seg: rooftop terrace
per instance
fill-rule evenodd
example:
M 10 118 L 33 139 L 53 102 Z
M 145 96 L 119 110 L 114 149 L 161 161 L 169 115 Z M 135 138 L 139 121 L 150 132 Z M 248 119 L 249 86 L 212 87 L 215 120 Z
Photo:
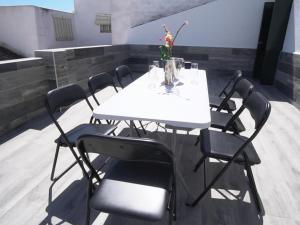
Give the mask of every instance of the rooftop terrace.
M 249 190 L 248 180 L 242 167 L 235 164 L 194 209 L 184 205 L 186 197 L 179 185 L 178 210 L 178 219 L 177 224 L 200 224 L 257 225 L 261 224 L 270 225 L 280 224 L 295 225 L 300 223 L 300 198 L 299 193 L 300 185 L 298 181 L 300 170 L 298 159 L 300 158 L 300 145 L 298 132 L 300 128 L 300 113 L 281 92 L 271 86 L 262 86 L 254 81 L 256 90 L 260 91 L 270 100 L 272 107 L 272 113 L 266 125 L 253 143 L 262 161 L 260 165 L 254 167 L 254 175 L 265 212 L 263 217 L 259 217 Z M 82 176 L 80 168 L 76 166 L 56 183 L 52 183 L 49 178 L 54 155 L 55 145 L 54 140 L 59 134 L 47 115 L 43 114 L 2 138 L 0 153 L 0 224 L 84 224 L 86 189 L 87 182 Z M 183 149 L 181 169 L 192 191 L 195 195 L 202 190 L 202 171 L 192 173 L 193 167 L 200 155 L 199 147 L 194 146 L 195 139 L 199 131 L 195 130 L 189 135 L 179 135 L 176 146 Z M 65 130 L 75 125 L 89 120 L 90 112 L 81 101 L 60 116 L 59 121 L 63 123 Z M 115 225 L 120 224 L 149 224 L 140 221 L 103 213 L 92 212 L 92 218 L 93 224 Z M 207 74 L 210 94 L 217 94 L 229 76 L 220 76 L 220 73 L 208 71 Z M 146 129 L 150 131 L 148 135 L 170 144 L 170 135 L 161 130 L 154 132 L 156 125 L 150 124 Z M 66 163 L 74 160 L 69 150 L 65 148 L 59 158 L 58 165 L 59 169 L 63 168 Z M 207 164 L 208 180 L 224 163 L 217 161 L 211 161 Z M 102 102 L 108 99 L 115 92 L 109 87 L 97 94 Z M 240 116 L 246 127 L 251 127 L 252 123 L 250 116 L 247 112 Z M 128 129 L 122 122 L 117 131 L 121 136 L 127 134 Z M 93 160 L 100 165 L 104 158 L 99 157 Z M 235 98 L 239 106 L 242 99 Z M 241 134 L 248 136 L 250 131 Z M 167 220 L 163 220 L 160 224 L 165 224 Z

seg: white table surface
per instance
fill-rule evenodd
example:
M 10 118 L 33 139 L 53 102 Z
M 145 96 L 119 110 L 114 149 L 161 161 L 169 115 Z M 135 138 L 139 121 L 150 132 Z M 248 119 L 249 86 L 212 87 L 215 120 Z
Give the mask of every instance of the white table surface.
M 172 88 L 167 88 L 162 84 L 164 80 L 163 70 L 156 68 L 151 73 L 147 73 L 133 82 L 96 108 L 93 113 L 93 116 L 98 119 L 117 120 L 136 120 L 158 122 L 178 127 L 189 128 L 198 128 L 203 129 L 209 127 L 211 122 L 207 84 L 206 73 L 204 70 L 182 70 L 178 77 L 177 85 Z

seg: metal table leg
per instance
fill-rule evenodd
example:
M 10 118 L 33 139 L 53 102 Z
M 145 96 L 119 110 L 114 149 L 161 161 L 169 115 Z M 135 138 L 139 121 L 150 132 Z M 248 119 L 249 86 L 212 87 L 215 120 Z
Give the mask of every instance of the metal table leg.
M 134 137 L 134 123 L 131 119 L 130 122 L 130 137 Z
M 194 198 L 190 191 L 190 190 L 182 174 L 181 174 L 179 166 L 181 157 L 181 153 L 182 153 L 181 149 L 177 149 L 176 147 L 177 131 L 176 129 L 173 129 L 171 144 L 171 149 L 173 152 L 175 157 L 176 169 L 178 178 L 182 185 L 184 189 L 188 196 L 187 197 L 187 201 L 189 202 L 193 201 Z

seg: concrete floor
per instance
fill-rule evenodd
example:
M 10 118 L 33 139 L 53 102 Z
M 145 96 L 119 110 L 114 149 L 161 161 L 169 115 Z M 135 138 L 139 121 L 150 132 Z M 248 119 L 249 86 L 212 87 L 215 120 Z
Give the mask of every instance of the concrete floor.
M 300 125 L 300 113 L 279 91 L 272 87 L 263 87 L 255 83 L 256 89 L 263 92 L 269 99 L 272 105 L 271 115 L 266 125 L 254 142 L 256 148 L 262 160 L 261 164 L 253 168 L 254 175 L 265 211 L 264 217 L 258 216 L 248 185 L 248 180 L 242 167 L 234 165 L 195 208 L 190 208 L 185 205 L 186 196 L 179 186 L 178 217 L 177 224 L 188 225 L 196 225 L 200 224 L 211 225 L 257 225 L 261 224 L 270 225 L 300 225 L 300 141 L 299 137 Z M 47 115 L 42 115 L 19 129 L 14 131 L 1 139 L 0 156 L 0 224 L 28 225 L 41 224 L 84 224 L 85 216 L 85 205 L 86 183 L 78 166 L 76 166 L 57 182 L 53 184 L 50 180 L 50 174 L 55 148 L 54 140 L 59 134 Z M 194 147 L 195 138 L 199 131 L 195 130 L 190 135 L 178 134 L 177 147 L 182 149 L 181 170 L 191 190 L 195 196 L 202 190 L 202 171 L 192 172 L 193 167 L 200 156 L 199 147 Z M 88 122 L 91 113 L 83 102 L 72 107 L 58 118 L 66 131 L 79 123 Z M 93 224 L 115 225 L 154 224 L 103 213 L 93 212 L 92 218 Z M 228 78 L 217 73 L 208 71 L 208 78 L 210 94 L 217 94 Z M 58 171 L 62 169 L 74 160 L 69 150 L 67 149 L 59 154 Z M 150 136 L 169 143 L 170 135 L 162 130 L 157 133 L 151 132 L 156 128 L 153 123 L 148 126 Z M 223 166 L 223 162 L 211 161 L 207 164 L 208 180 Z M 249 130 L 242 135 L 248 136 L 251 132 L 253 125 L 250 115 L 246 112 L 240 117 Z M 99 93 L 98 97 L 103 101 L 107 100 L 115 92 L 109 87 Z M 121 123 L 117 131 L 123 134 L 128 132 L 125 124 Z M 99 157 L 95 159 L 99 164 L 104 160 Z M 236 98 L 236 102 L 240 105 L 242 100 Z M 167 224 L 166 219 L 157 224 Z

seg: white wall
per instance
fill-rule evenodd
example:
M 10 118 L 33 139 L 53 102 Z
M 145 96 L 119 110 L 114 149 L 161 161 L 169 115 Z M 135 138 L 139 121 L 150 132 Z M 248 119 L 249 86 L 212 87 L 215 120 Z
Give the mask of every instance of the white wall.
M 104 45 L 112 43 L 112 33 L 100 33 L 100 26 L 95 24 L 96 17 L 97 13 L 106 13 L 111 14 L 111 0 L 75 0 L 75 21 L 77 34 L 76 35 L 78 39 L 77 44 L 78 46 L 93 45 Z
M 291 12 L 288 26 L 284 44 L 283 49 L 284 52 L 292 53 L 296 52 L 300 53 L 300 0 L 294 0 L 293 6 Z
M 57 15 L 66 17 L 73 18 L 73 14 L 53 10 L 45 9 L 33 6 L 4 6 L 0 8 L 0 44 L 9 49 L 25 57 L 29 57 L 34 56 L 34 51 L 40 49 L 54 48 L 63 47 L 70 47 L 76 45 L 75 41 L 56 41 L 55 36 L 54 26 L 52 16 Z M 74 40 L 76 37 L 76 33 L 73 28 L 74 36 Z
M 15 6 L 17 7 L 11 6 L 13 7 L 0 7 L 0 44 L 17 53 L 24 56 L 29 57 L 34 55 L 33 50 L 38 49 L 38 42 L 37 29 L 35 19 L 35 11 L 34 7 L 28 6 Z
M 76 34 L 74 18 L 74 14 L 70 13 L 53 10 L 46 9 L 37 7 L 35 7 L 35 12 L 37 29 L 38 41 L 38 49 L 60 48 L 61 47 L 72 47 L 76 46 Z M 55 17 L 59 17 L 70 18 L 72 21 L 72 27 L 74 40 L 70 41 L 56 41 L 54 25 L 53 20 L 53 16 Z
M 256 49 L 261 23 L 264 1 L 262 0 L 217 0 L 206 4 L 180 13 L 157 20 L 131 29 L 126 33 L 127 27 L 123 24 L 123 30 L 119 27 L 119 34 L 113 33 L 113 44 L 117 44 L 126 42 L 130 44 L 160 44 L 159 39 L 163 34 L 162 24 L 166 24 L 174 33 L 184 20 L 190 20 L 190 25 L 183 30 L 176 42 L 177 45 L 199 46 L 216 47 L 251 48 Z M 116 27 L 118 22 L 114 20 L 112 25 Z M 122 34 L 123 39 L 117 39 Z M 127 41 L 124 41 L 124 37 L 126 37 Z M 173 4 L 171 0 L 169 4 Z M 122 17 L 118 19 L 122 21 Z

